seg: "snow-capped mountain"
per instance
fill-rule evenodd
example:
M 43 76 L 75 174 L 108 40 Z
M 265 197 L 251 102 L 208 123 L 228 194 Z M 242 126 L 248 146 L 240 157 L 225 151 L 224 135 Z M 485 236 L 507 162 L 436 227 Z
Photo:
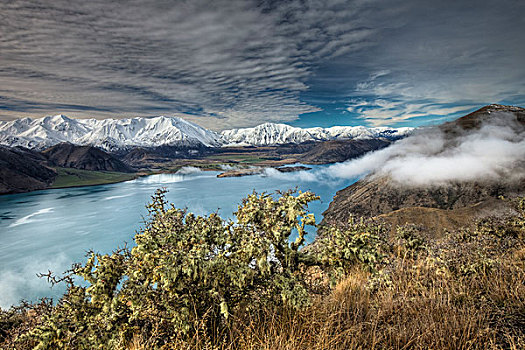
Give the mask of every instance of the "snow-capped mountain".
M 186 146 L 201 146 L 216 147 L 221 145 L 219 134 L 177 117 L 164 117 L 96 120 L 97 119 L 74 119 L 61 115 L 36 119 L 25 118 L 8 122 L 0 122 L 0 144 L 11 146 L 22 146 L 35 149 L 42 149 L 63 142 L 68 142 L 74 144 L 95 146 L 109 151 L 113 151 L 134 146 L 151 147 L 163 145 Z
M 62 142 L 67 142 L 79 145 L 89 145 L 98 147 L 108 151 L 114 151 L 136 146 L 147 147 L 153 147 L 167 145 L 174 146 L 209 147 L 232 146 L 262 146 L 311 141 L 322 141 L 340 139 L 367 139 L 378 138 L 395 139 L 406 136 L 412 129 L 408 128 L 393 129 L 385 128 L 347 127 L 343 126 L 328 128 L 311 128 L 305 129 L 293 127 L 283 124 L 266 123 L 252 128 L 226 130 L 219 134 L 177 117 L 164 117 L 117 119 L 74 119 L 61 115 L 34 119 L 27 118 L 4 122 L 0 121 L 0 144 L 10 146 L 20 146 L 40 150 Z
M 321 141 L 351 139 L 367 139 L 382 138 L 391 140 L 400 138 L 408 135 L 414 128 L 400 128 L 396 129 L 383 127 L 369 128 L 362 126 L 351 127 L 347 126 L 337 126 L 329 128 L 306 128 L 306 129 L 294 127 L 284 124 L 265 123 L 252 128 L 236 129 L 223 131 L 221 134 L 223 138 L 224 145 L 229 146 L 248 146 L 246 145 L 260 146 L 291 143 L 300 143 L 310 141 Z

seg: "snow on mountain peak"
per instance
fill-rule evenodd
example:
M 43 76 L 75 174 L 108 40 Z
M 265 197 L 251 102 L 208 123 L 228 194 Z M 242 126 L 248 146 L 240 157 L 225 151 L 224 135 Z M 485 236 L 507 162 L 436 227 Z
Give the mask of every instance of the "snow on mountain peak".
M 58 143 L 65 142 L 81 145 L 91 145 L 110 151 L 114 151 L 135 146 L 148 147 L 154 147 L 163 145 L 196 147 L 203 146 L 211 147 L 228 146 L 261 146 L 341 139 L 370 138 L 379 138 L 396 139 L 407 135 L 413 129 L 409 128 L 394 129 L 388 128 L 375 128 L 338 126 L 330 128 L 314 128 L 304 129 L 290 126 L 285 124 L 265 123 L 252 128 L 225 130 L 220 134 L 206 129 L 181 118 L 161 116 L 146 118 L 142 117 L 122 119 L 73 119 L 63 115 L 55 115 L 36 119 L 24 118 L 6 122 L 0 121 L 0 144 L 11 146 L 21 146 L 29 148 L 43 149 Z
M 236 129 L 223 131 L 221 134 L 227 146 L 238 146 L 249 145 L 260 146 L 291 143 L 300 143 L 310 141 L 322 141 L 348 139 L 360 139 L 383 138 L 392 140 L 407 136 L 414 128 L 401 128 L 397 129 L 384 127 L 374 128 L 369 128 L 362 126 L 351 127 L 347 126 L 336 126 L 329 128 L 314 127 L 305 129 L 294 127 L 284 124 L 265 123 L 252 128 Z
M 211 147 L 220 146 L 218 134 L 203 128 L 195 124 L 176 117 L 164 117 L 117 119 L 72 119 L 60 114 L 36 119 L 25 118 L 7 122 L 0 122 L 0 144 L 11 146 L 20 146 L 41 149 L 63 142 L 69 142 L 74 144 L 95 146 L 110 151 L 134 146 L 151 147 L 163 145 L 188 146 L 206 146 Z

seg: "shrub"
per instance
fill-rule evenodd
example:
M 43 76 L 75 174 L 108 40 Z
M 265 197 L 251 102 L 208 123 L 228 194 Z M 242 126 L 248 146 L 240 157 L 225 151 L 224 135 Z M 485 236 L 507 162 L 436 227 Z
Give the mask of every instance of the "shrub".
M 314 215 L 305 213 L 308 203 L 319 198 L 309 192 L 285 192 L 277 199 L 267 194 L 252 194 L 243 200 L 235 214 L 237 221 L 223 220 L 216 214 L 197 216 L 167 204 L 164 190 L 158 190 L 148 206 L 150 217 L 143 230 L 135 236 L 136 246 L 130 250 L 126 248 L 105 255 L 90 253 L 86 265 L 76 265 L 64 279 L 68 285 L 67 292 L 54 309 L 25 337 L 36 340 L 39 349 L 62 348 L 117 348 L 126 344 L 138 333 L 154 347 L 162 346 L 174 340 L 202 333 L 211 338 L 217 338 L 229 327 L 231 315 L 250 308 L 286 306 L 293 309 L 308 305 L 310 301 L 301 270 L 305 266 L 317 264 L 315 260 L 299 250 L 305 242 L 306 226 L 315 224 Z M 87 282 L 87 286 L 76 284 L 74 276 L 80 276 Z M 290 243 L 293 232 L 298 237 Z
M 509 218 L 500 226 L 501 234 L 495 234 L 492 228 L 425 238 L 413 226 L 400 228 L 394 244 L 390 246 L 385 229 L 371 221 L 351 220 L 346 228 L 327 228 L 312 248 L 301 250 L 306 235 L 305 226 L 314 224 L 314 217 L 306 211 L 307 204 L 318 197 L 310 193 L 284 192 L 277 198 L 265 194 L 248 196 L 237 209 L 235 221 L 221 219 L 216 213 L 202 218 L 167 204 L 163 190 L 158 190 L 149 206 L 150 218 L 135 238 L 136 246 L 131 249 L 125 247 L 107 255 L 91 252 L 86 264 L 77 264 L 61 279 L 48 274 L 53 284 L 63 280 L 68 286 L 67 292 L 55 307 L 48 300 L 34 305 L 25 304 L 0 313 L 0 347 L 26 349 L 228 349 L 358 349 L 373 348 L 396 349 L 520 349 L 525 347 L 525 252 L 523 214 Z M 338 283 L 335 288 L 316 295 L 308 281 L 308 272 L 325 279 L 327 273 Z M 81 284 L 75 281 L 79 276 L 86 281 Z
M 420 231 L 417 227 L 410 225 L 398 226 L 396 230 L 397 247 L 400 254 L 411 257 L 416 257 L 421 251 L 426 249 L 426 243 Z
M 364 264 L 370 271 L 376 271 L 377 266 L 381 261 L 383 256 L 380 249 L 381 243 L 381 237 L 384 237 L 385 231 L 383 227 L 373 222 L 367 221 L 363 219 L 357 220 L 353 217 L 351 217 L 348 224 L 342 229 L 334 226 L 327 229 L 317 241 L 318 258 L 323 267 L 327 268 L 332 278 L 332 282 L 336 282 L 340 278 L 344 276 L 355 264 L 359 263 Z

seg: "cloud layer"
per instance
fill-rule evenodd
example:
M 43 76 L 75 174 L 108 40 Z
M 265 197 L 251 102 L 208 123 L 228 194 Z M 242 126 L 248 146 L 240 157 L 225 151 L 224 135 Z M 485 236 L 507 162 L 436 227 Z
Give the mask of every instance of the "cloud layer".
M 514 184 L 525 179 L 525 124 L 518 122 L 514 113 L 492 112 L 489 119 L 483 122 L 480 128 L 461 131 L 457 128 L 452 132 L 441 127 L 430 127 L 418 129 L 413 135 L 398 141 L 386 148 L 367 154 L 360 158 L 332 165 L 313 171 L 303 171 L 292 173 L 281 173 L 273 169 L 267 169 L 265 173 L 268 176 L 291 180 L 319 182 L 336 186 L 343 186 L 349 182 L 353 182 L 366 175 L 374 177 L 389 177 L 395 184 L 406 187 L 439 186 L 462 181 L 493 182 L 500 184 Z
M 437 127 L 423 129 L 414 135 L 399 141 L 387 148 L 369 154 L 359 159 L 331 166 L 323 173 L 330 178 L 354 178 L 371 172 L 374 176 L 389 176 L 396 182 L 402 185 L 411 186 L 441 185 L 457 181 L 493 181 L 504 182 L 525 177 L 525 127 L 516 121 L 516 117 L 512 114 L 499 113 L 491 115 L 490 121 L 486 122 L 480 129 L 471 130 L 459 135 L 444 132 Z
M 311 127 L 335 116 L 325 105 L 334 105 L 344 124 L 365 123 L 379 125 L 411 122 L 430 116 L 442 117 L 490 102 L 525 103 L 524 69 L 525 49 L 521 41 L 525 27 L 523 2 L 507 0 L 495 1 L 443 1 L 439 2 L 367 0 L 291 1 L 252 0 L 139 1 L 113 2 L 108 1 L 18 0 L 0 2 L 0 118 L 66 113 L 76 117 L 122 117 L 166 114 L 183 116 L 204 126 L 215 129 L 250 126 L 266 121 L 292 122 L 303 113 L 315 112 Z
M 211 117 L 225 125 L 240 126 L 268 120 L 290 120 L 302 113 L 316 111 L 316 107 L 300 101 L 298 94 L 309 87 L 304 83 L 316 61 L 357 49 L 372 31 L 361 27 L 359 20 L 352 20 L 362 8 L 359 1 L 347 3 L 337 1 L 300 3 L 294 1 L 283 3 L 240 1 L 236 0 L 176 2 L 172 4 L 161 1 L 132 1 L 121 4 L 104 1 L 22 1 L 0 3 L 2 18 L 0 24 L 1 42 L 0 93 L 3 113 L 20 112 L 30 114 L 69 110 L 78 114 L 107 116 L 113 114 L 151 115 L 164 113 Z

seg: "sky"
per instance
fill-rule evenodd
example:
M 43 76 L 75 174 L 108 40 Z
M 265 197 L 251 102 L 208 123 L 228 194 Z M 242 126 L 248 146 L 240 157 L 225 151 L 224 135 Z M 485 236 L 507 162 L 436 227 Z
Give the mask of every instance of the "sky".
M 346 125 L 387 126 L 416 126 L 439 123 L 465 114 L 491 103 L 525 106 L 525 1 L 519 0 L 345 0 L 282 0 L 278 1 L 200 0 L 109 1 L 105 0 L 0 0 L 0 120 L 61 114 L 77 118 L 115 118 L 166 115 L 179 116 L 214 130 L 254 126 L 264 122 L 277 122 L 303 127 Z

